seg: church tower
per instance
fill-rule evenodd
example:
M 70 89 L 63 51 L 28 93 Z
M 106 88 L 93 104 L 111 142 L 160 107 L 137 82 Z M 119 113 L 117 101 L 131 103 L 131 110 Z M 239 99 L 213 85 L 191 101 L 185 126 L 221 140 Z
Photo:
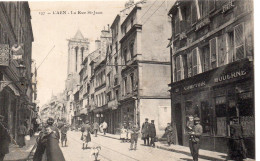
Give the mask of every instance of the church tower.
M 79 84 L 79 73 L 81 69 L 81 65 L 89 53 L 89 40 L 83 36 L 80 30 L 78 30 L 74 37 L 70 39 L 68 39 L 68 55 L 67 78 L 66 88 L 68 89 L 72 89 L 75 85 Z

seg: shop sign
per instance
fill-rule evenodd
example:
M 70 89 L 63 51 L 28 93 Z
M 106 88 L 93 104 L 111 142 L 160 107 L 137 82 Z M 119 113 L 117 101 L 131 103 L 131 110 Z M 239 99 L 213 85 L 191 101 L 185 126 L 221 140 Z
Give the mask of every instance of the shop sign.
M 225 5 L 222 7 L 222 13 L 224 13 L 231 9 L 235 7 L 234 2 L 234 0 L 229 0 L 229 2 Z
M 191 89 L 202 87 L 206 85 L 206 83 L 207 82 L 204 81 L 194 84 L 186 86 L 184 88 L 185 92 L 187 90 L 193 90 Z
M 7 44 L 0 44 L 0 66 L 9 66 L 9 45 Z
M 248 73 L 244 70 L 241 70 L 234 72 L 226 74 L 227 75 L 223 75 L 217 78 L 214 78 L 214 82 L 216 83 L 228 80 L 239 77 L 246 75 Z
M 196 31 L 205 26 L 209 24 L 210 22 L 209 18 L 207 18 L 203 20 L 197 24 L 196 25 Z

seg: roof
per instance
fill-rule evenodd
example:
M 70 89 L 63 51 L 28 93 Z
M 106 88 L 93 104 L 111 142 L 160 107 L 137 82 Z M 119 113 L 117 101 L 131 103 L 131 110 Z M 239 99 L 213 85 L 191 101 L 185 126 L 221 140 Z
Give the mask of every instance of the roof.
M 74 37 L 76 39 L 84 39 L 84 38 L 80 30 L 78 30 Z

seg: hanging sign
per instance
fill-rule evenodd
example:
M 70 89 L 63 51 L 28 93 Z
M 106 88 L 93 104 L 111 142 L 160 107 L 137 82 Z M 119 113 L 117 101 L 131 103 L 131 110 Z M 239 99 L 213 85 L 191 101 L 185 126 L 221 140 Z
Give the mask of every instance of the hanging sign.
M 7 44 L 0 44 L 0 66 L 9 66 L 9 45 Z

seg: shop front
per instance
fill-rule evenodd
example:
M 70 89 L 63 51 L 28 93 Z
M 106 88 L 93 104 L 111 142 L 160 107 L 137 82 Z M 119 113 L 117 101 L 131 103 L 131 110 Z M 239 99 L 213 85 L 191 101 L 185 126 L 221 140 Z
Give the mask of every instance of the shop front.
M 227 141 L 230 136 L 230 124 L 232 124 L 230 118 L 234 116 L 238 116 L 244 132 L 243 135 L 247 143 L 246 145 L 248 150 L 248 157 L 254 158 L 254 101 L 254 87 L 253 68 L 253 64 L 247 60 L 242 60 L 197 75 L 172 84 L 171 94 L 172 96 L 172 119 L 176 124 L 178 140 L 178 144 L 188 146 L 189 142 L 189 137 L 186 130 L 186 123 L 189 115 L 200 117 L 203 130 L 203 134 L 201 138 L 201 148 L 204 149 L 226 153 L 227 151 Z
M 135 100 L 131 98 L 128 99 L 120 102 L 120 106 L 118 107 L 122 110 L 120 111 L 121 113 L 121 119 L 120 124 L 122 124 L 118 126 L 122 126 L 123 124 L 127 124 L 126 125 L 128 128 L 136 123 L 135 120 Z

